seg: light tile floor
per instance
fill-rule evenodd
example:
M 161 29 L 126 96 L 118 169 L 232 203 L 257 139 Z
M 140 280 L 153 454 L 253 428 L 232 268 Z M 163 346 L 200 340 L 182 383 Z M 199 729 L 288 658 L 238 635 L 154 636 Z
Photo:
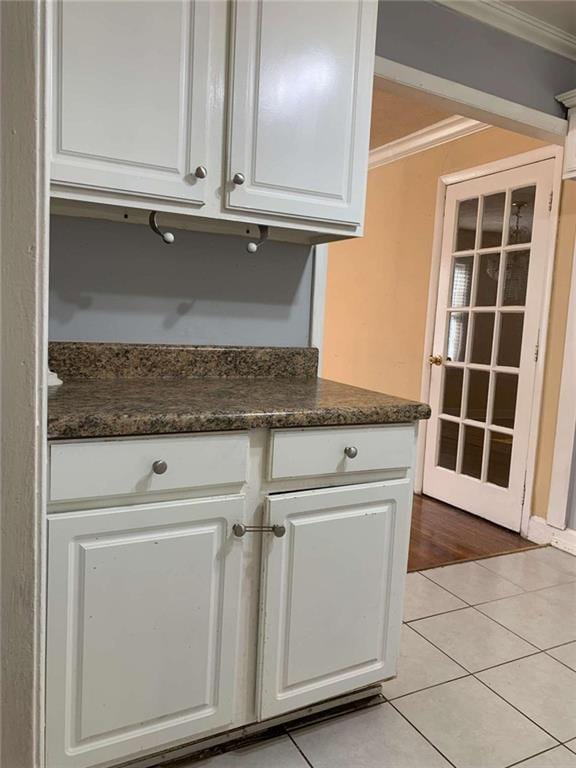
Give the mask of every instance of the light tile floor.
M 298 728 L 288 728 L 284 736 L 185 766 L 192 768 L 445 768 L 576 768 L 576 558 L 554 549 L 546 548 L 408 574 L 399 676 L 383 685 L 384 704 Z

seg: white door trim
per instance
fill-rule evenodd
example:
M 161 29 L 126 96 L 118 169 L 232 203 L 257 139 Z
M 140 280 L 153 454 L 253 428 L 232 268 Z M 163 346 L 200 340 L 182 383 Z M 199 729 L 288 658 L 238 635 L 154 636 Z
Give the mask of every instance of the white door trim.
M 530 423 L 529 451 L 527 460 L 526 493 L 522 514 L 521 533 L 526 536 L 530 517 L 544 373 L 545 366 L 547 335 L 557 230 L 563 160 L 563 148 L 554 146 L 549 146 L 441 177 L 438 181 L 438 187 L 432 253 L 422 373 L 421 400 L 427 402 L 430 394 L 430 368 L 427 356 L 432 353 L 432 346 L 435 322 L 440 268 L 443 223 L 446 189 L 450 185 L 549 159 L 554 159 L 554 175 L 551 217 L 551 229 L 547 250 L 547 264 L 540 324 L 539 355 L 535 371 L 534 393 Z M 418 435 L 415 492 L 422 492 L 424 466 L 424 448 L 428 423 L 423 422 Z
M 377 88 L 379 79 L 386 90 L 396 89 L 406 93 L 406 87 L 417 91 L 431 103 L 442 109 L 451 111 L 460 115 L 557 144 L 563 145 L 567 130 L 567 120 L 540 111 L 452 81 L 416 69 L 376 55 L 375 60 L 375 81 Z
M 567 528 L 561 530 L 549 524 L 544 518 L 531 515 L 526 536 L 531 541 L 538 544 L 549 544 L 555 547 L 570 553 L 576 556 L 576 530 Z
M 49 187 L 47 140 L 47 3 L 35 0 L 21 3 L 2 3 L 0 10 L 1 55 L 0 78 L 1 193 L 0 198 L 0 305 L 2 392 L 0 407 L 2 481 L 0 485 L 2 566 L 0 604 L 0 640 L 3 660 L 0 699 L 2 726 L 0 764 L 14 768 L 42 768 L 44 762 L 44 654 L 45 512 L 47 451 L 46 428 L 46 371 L 47 367 Z
M 576 268 L 572 272 L 563 361 L 553 459 L 547 514 L 547 523 L 555 528 L 565 529 L 567 524 L 570 489 L 573 466 L 574 450 L 576 435 L 576 399 L 574 395 L 574 383 L 576 376 Z M 576 256 L 575 249 L 573 261 Z

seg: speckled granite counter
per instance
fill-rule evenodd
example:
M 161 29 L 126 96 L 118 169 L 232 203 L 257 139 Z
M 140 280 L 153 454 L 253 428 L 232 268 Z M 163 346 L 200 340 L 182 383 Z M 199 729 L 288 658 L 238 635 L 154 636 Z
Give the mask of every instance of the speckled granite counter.
M 115 378 L 108 377 L 112 366 L 102 366 L 100 378 L 92 364 L 75 368 L 72 361 L 73 347 L 92 361 L 99 357 L 99 346 L 102 350 L 101 360 L 108 354 L 103 345 L 50 344 L 50 364 L 64 379 L 64 384 L 50 390 L 48 404 L 48 434 L 50 439 L 62 439 L 246 429 L 260 427 L 291 427 L 396 423 L 429 418 L 430 410 L 427 405 L 375 392 L 316 378 L 317 350 L 287 350 L 282 364 L 279 350 L 257 350 L 246 349 L 244 355 L 237 348 L 234 355 L 239 365 L 230 364 L 230 353 L 216 352 L 225 362 L 227 373 L 223 377 L 221 366 L 205 362 L 204 375 L 199 375 L 197 367 L 176 362 L 175 369 L 190 371 L 195 368 L 195 374 L 175 377 L 171 366 L 162 365 L 158 370 L 163 376 L 150 377 L 150 368 L 141 368 L 138 377 L 131 366 L 115 368 Z M 154 347 L 127 345 L 112 345 L 125 347 L 124 359 L 154 356 Z M 163 360 L 177 349 L 189 356 L 195 353 L 194 348 L 162 348 L 157 359 Z M 270 362 L 275 356 L 274 371 L 283 370 L 283 378 L 272 378 Z M 202 356 L 206 357 L 206 348 L 200 348 Z M 61 363 L 68 360 L 66 371 Z M 254 365 L 258 357 L 262 365 Z

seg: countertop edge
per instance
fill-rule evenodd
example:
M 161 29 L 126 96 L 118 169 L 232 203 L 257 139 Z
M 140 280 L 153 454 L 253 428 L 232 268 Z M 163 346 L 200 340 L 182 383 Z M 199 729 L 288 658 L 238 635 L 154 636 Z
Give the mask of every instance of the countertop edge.
M 430 407 L 419 403 L 402 403 L 396 407 L 391 405 L 348 409 L 340 407 L 332 409 L 306 412 L 226 414 L 211 412 L 186 416 L 171 413 L 145 418 L 141 416 L 101 417 L 94 415 L 79 417 L 56 417 L 48 420 L 48 437 L 49 441 L 97 438 L 182 434 L 198 432 L 233 431 L 261 428 L 276 429 L 280 428 L 383 425 L 415 422 L 430 418 Z

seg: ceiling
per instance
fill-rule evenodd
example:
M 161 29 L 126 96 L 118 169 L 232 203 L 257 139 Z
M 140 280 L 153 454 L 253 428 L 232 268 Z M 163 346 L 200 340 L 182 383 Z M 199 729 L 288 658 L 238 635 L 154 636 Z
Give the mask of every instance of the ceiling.
M 373 95 L 370 145 L 371 149 L 382 146 L 450 117 L 451 113 L 441 111 L 422 103 L 419 99 L 386 91 L 379 87 L 374 89 Z

